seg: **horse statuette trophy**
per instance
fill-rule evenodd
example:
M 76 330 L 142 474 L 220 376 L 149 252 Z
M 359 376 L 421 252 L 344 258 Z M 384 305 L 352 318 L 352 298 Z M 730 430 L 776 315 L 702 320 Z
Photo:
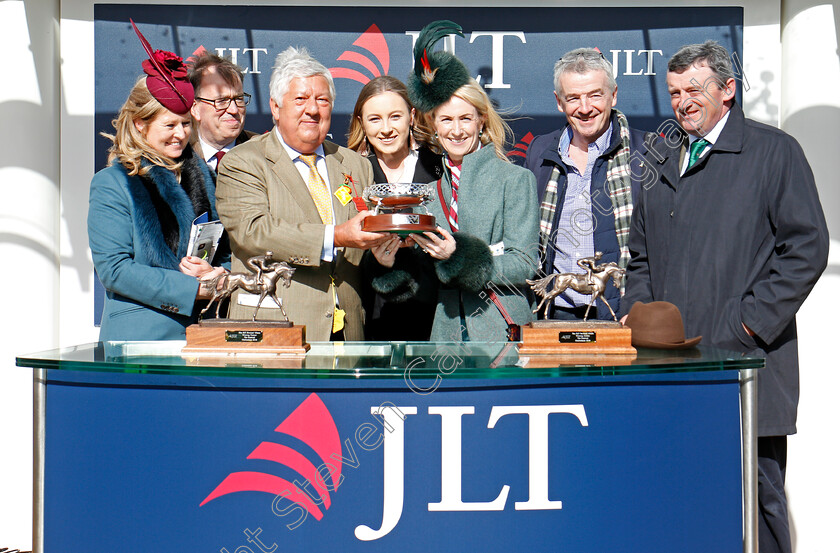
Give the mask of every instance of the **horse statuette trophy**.
M 405 236 L 412 233 L 421 233 L 427 231 L 436 231 L 435 218 L 427 212 L 425 204 L 435 199 L 435 194 L 431 185 L 414 183 L 381 183 L 367 186 L 363 194 L 363 198 L 368 204 L 373 206 L 374 215 L 365 219 L 363 230 L 369 232 L 390 232 Z M 424 208 L 425 214 L 415 213 L 413 209 L 420 206 Z
M 543 317 L 548 317 L 550 307 L 555 298 L 568 289 L 591 296 L 582 321 L 538 320 L 522 327 L 522 342 L 519 348 L 519 354 L 615 354 L 627 357 L 628 362 L 635 358 L 635 349 L 631 344 L 631 330 L 617 321 L 616 315 L 603 296 L 610 281 L 616 288 L 620 288 L 625 271 L 614 262 L 598 264 L 602 254 L 598 252 L 593 256 L 580 259 L 577 263 L 586 273 L 556 273 L 537 280 L 526 280 L 541 301 L 533 313 L 537 313 L 543 308 Z M 590 310 L 599 299 L 606 305 L 613 317 L 613 321 L 588 320 Z
M 221 275 L 208 281 L 206 285 L 215 292 L 200 314 L 198 324 L 190 325 L 186 330 L 187 344 L 182 353 L 220 354 L 245 353 L 278 354 L 288 357 L 302 358 L 310 347 L 305 340 L 305 326 L 295 325 L 289 320 L 277 293 L 280 281 L 285 288 L 290 286 L 295 269 L 285 262 L 275 260 L 271 252 L 249 258 L 245 263 L 254 273 L 232 273 Z M 230 297 L 236 289 L 259 296 L 251 320 L 235 320 L 218 318 L 222 301 Z M 259 309 L 267 299 L 271 299 L 283 315 L 284 321 L 257 320 Z M 204 314 L 216 303 L 216 319 L 203 319 Z

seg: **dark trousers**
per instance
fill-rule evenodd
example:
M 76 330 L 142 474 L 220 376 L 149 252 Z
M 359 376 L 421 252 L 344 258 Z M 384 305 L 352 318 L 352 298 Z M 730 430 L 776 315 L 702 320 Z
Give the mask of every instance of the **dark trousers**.
M 556 320 L 582 320 L 586 312 L 586 306 L 571 308 L 563 308 L 554 306 L 551 315 L 551 319 Z M 597 311 L 594 307 L 589 311 L 593 319 L 597 319 Z
M 758 507 L 759 553 L 792 553 L 788 514 L 787 500 L 784 487 L 785 479 L 787 448 L 787 436 L 758 437 Z

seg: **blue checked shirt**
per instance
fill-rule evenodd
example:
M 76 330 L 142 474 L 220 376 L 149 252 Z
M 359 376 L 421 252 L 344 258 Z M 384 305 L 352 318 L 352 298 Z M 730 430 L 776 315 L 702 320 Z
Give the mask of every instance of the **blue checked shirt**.
M 555 271 L 559 273 L 579 273 L 583 270 L 576 263 L 579 258 L 595 255 L 593 234 L 595 221 L 592 212 L 590 195 L 592 172 L 595 162 L 606 150 L 610 144 L 612 129 L 612 124 L 595 142 L 588 145 L 588 158 L 584 173 L 580 173 L 569 154 L 572 131 L 570 125 L 562 135 L 558 147 L 560 156 L 567 169 L 566 186 L 555 242 L 556 254 L 554 262 Z M 564 308 L 587 306 L 592 296 L 578 293 L 570 288 L 555 298 L 555 305 Z

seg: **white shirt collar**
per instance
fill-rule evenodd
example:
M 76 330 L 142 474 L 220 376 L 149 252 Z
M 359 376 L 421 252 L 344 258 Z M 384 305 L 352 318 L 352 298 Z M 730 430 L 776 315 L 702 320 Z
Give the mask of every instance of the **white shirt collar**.
M 704 157 L 718 139 L 727 121 L 731 111 L 728 111 L 718 122 L 709 133 L 703 137 L 697 137 L 693 135 L 688 135 L 689 139 L 688 148 L 684 151 L 687 153 L 683 157 L 680 173 L 681 177 L 688 169 L 688 164 L 690 157 L 690 147 L 693 143 L 702 138 L 709 142 L 702 150 L 698 159 Z
M 696 137 L 692 135 L 689 135 L 689 145 L 701 138 L 703 138 L 711 144 L 715 144 L 719 137 L 726 123 L 731 112 L 730 109 L 718 122 L 705 136 L 701 137 Z
M 283 147 L 286 151 L 290 158 L 294 161 L 298 160 L 301 153 L 285 143 L 279 130 L 275 125 L 273 131 Z M 325 158 L 323 144 L 321 144 L 313 153 L 320 158 Z
M 413 177 L 415 173 L 417 162 L 419 158 L 417 151 L 409 148 L 409 155 L 404 159 L 403 171 L 399 177 L 395 182 L 402 183 L 409 183 L 413 182 Z
M 217 152 L 222 151 L 226 153 L 232 148 L 235 143 L 235 140 L 221 149 L 219 149 L 209 144 L 202 138 L 200 132 L 198 135 L 198 139 L 204 159 L 208 163 L 215 156 Z

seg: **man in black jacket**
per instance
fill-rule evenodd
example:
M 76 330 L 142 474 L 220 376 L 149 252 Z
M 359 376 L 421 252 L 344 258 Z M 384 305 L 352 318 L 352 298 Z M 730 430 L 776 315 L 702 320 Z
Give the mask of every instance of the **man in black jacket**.
M 745 118 L 735 100 L 735 80 L 727 51 L 711 40 L 703 44 L 685 46 L 670 59 L 666 81 L 678 127 L 645 154 L 646 163 L 659 174 L 656 183 L 642 191 L 633 216 L 630 239 L 631 260 L 622 312 L 627 313 L 635 301 L 667 300 L 680 308 L 687 336 L 703 335 L 703 343 L 733 351 L 766 356 L 766 368 L 758 371 L 758 413 L 759 549 L 763 553 L 791 550 L 785 490 L 786 435 L 794 434 L 799 391 L 795 314 L 827 265 L 828 234 L 813 175 L 801 148 L 793 138 L 779 130 Z
M 627 243 L 633 203 L 641 187 L 639 179 L 645 174 L 640 165 L 644 148 L 644 133 L 630 128 L 624 115 L 614 108 L 617 101 L 617 87 L 611 65 L 596 48 L 580 48 L 567 53 L 554 65 L 555 95 L 559 112 L 566 114 L 567 126 L 552 133 L 535 137 L 526 154 L 526 167 L 536 174 L 540 209 L 541 268 L 545 274 L 579 272 L 578 261 L 601 252 L 603 263 L 616 262 L 625 268 L 630 258 Z M 548 316 L 557 319 L 582 319 L 591 297 L 569 289 L 555 299 Z M 610 285 L 605 298 L 617 313 L 619 308 L 620 291 Z M 604 305 L 598 305 L 598 318 L 611 319 L 612 315 Z

